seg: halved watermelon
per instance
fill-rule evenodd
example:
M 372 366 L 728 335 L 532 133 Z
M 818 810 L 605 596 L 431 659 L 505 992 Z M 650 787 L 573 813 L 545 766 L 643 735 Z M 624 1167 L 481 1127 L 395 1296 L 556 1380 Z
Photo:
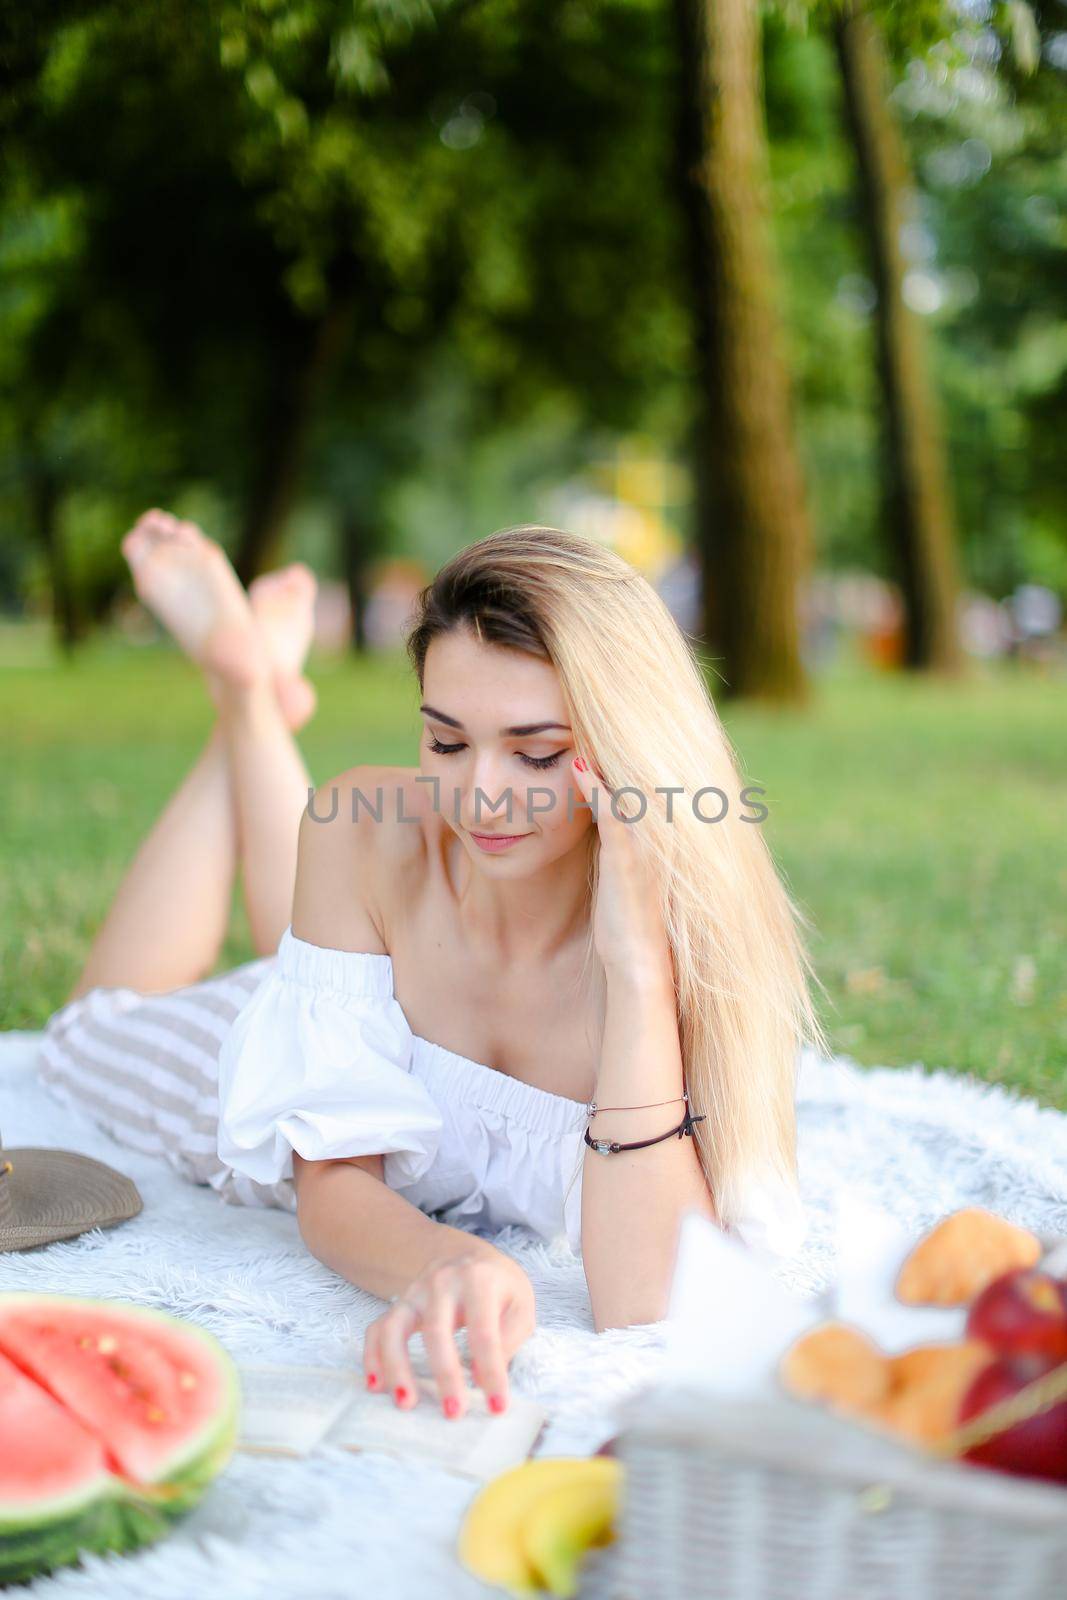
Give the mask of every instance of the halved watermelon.
M 240 1387 L 235 1365 L 221 1345 L 206 1331 L 161 1312 L 128 1303 L 14 1292 L 0 1296 L 0 1584 L 10 1583 L 76 1560 L 82 1551 L 130 1550 L 157 1538 L 196 1503 L 232 1454 L 237 1434 Z

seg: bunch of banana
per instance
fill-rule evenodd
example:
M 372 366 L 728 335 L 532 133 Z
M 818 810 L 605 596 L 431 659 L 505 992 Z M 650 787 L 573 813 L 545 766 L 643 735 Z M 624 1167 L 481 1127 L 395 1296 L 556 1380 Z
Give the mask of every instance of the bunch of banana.
M 520 1597 L 547 1591 L 562 1598 L 576 1595 L 581 1562 L 590 1547 L 608 1544 L 614 1536 L 623 1470 L 619 1461 L 605 1454 L 592 1457 L 543 1457 L 529 1460 L 503 1473 L 485 1485 L 470 1504 L 459 1532 L 458 1552 L 461 1561 L 473 1574 Z

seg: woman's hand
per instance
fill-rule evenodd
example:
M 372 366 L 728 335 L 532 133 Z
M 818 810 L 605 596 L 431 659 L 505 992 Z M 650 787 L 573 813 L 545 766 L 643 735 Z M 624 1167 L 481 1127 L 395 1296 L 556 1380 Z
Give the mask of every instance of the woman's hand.
M 650 865 L 637 837 L 643 820 L 626 821 L 614 814 L 611 793 L 600 774 L 579 756 L 572 762 L 572 772 L 585 800 L 596 805 L 596 820 L 600 841 L 599 879 L 593 925 L 595 949 L 606 969 L 631 979 L 649 976 L 674 978 L 670 949 L 659 906 Z
M 407 1410 L 417 1403 L 418 1393 L 409 1358 L 408 1339 L 420 1330 L 445 1416 L 458 1417 L 468 1409 L 465 1376 L 454 1334 L 461 1326 L 467 1329 L 473 1381 L 484 1390 L 491 1412 L 505 1411 L 508 1395 L 508 1365 L 515 1352 L 535 1328 L 535 1293 L 525 1272 L 501 1251 L 473 1251 L 445 1257 L 427 1266 L 406 1290 L 367 1329 L 363 1350 L 364 1373 L 368 1389 L 391 1392 L 397 1405 Z

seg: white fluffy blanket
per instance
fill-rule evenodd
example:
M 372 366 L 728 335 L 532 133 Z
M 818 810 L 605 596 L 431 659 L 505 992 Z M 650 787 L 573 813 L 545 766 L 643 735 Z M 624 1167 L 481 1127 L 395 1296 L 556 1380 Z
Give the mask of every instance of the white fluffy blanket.
M 189 1318 L 213 1331 L 237 1358 L 331 1365 L 355 1362 L 363 1327 L 382 1309 L 379 1300 L 347 1284 L 307 1254 L 292 1214 L 227 1206 L 210 1189 L 187 1184 L 161 1165 L 117 1145 L 80 1115 L 60 1106 L 35 1079 L 35 1033 L 0 1035 L 0 1127 L 5 1145 L 55 1145 L 97 1156 L 135 1178 L 145 1210 L 130 1222 L 26 1253 L 0 1253 L 0 1287 L 130 1299 Z M 460 1569 L 453 1555 L 457 1522 L 477 1486 L 435 1467 L 331 1448 L 302 1461 L 238 1454 L 195 1513 L 164 1543 L 128 1558 L 91 1558 L 21 1591 L 44 1600 L 67 1595 L 91 1600 L 189 1600 L 217 1593 L 229 1599 L 350 1600 L 357 1594 L 384 1594 L 392 1600 L 461 1600 L 490 1592 Z M 834 1274 L 832 1236 L 836 1196 L 843 1190 L 890 1209 L 918 1231 L 958 1205 L 977 1203 L 1041 1231 L 1067 1233 L 1067 1117 L 970 1080 L 921 1069 L 860 1069 L 843 1057 L 826 1062 L 809 1053 L 803 1059 L 799 1098 L 801 1179 L 813 1226 L 802 1255 L 778 1268 L 782 1280 L 807 1295 L 827 1286 Z M 511 1364 L 514 1388 L 541 1401 L 552 1419 L 538 1453 L 589 1452 L 612 1433 L 615 1402 L 654 1379 L 663 1361 L 664 1325 L 594 1334 L 581 1266 L 563 1241 L 550 1249 L 514 1228 L 497 1239 L 523 1263 L 536 1288 L 539 1327 Z

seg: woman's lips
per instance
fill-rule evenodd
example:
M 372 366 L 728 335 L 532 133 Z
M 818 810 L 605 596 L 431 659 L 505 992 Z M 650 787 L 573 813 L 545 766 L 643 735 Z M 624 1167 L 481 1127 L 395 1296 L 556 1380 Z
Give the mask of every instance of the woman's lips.
M 528 835 L 483 835 L 471 832 L 471 837 L 479 848 L 488 853 L 499 853 L 508 849 L 522 840 Z

